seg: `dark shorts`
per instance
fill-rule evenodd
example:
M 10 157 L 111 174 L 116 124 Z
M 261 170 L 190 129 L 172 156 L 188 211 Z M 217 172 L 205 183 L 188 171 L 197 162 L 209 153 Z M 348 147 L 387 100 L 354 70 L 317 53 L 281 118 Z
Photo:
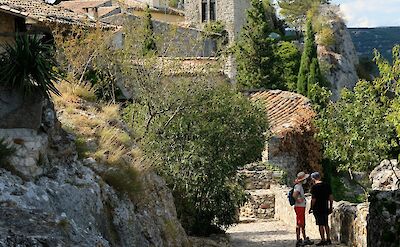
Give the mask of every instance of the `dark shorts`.
M 314 212 L 314 216 L 316 221 L 316 225 L 320 226 L 324 226 L 328 225 L 328 213 L 324 213 Z

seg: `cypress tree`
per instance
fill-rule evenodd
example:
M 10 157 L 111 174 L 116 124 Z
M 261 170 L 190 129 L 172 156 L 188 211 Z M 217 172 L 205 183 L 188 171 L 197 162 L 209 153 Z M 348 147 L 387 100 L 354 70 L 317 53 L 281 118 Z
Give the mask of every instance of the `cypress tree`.
M 318 77 L 317 79 L 318 71 L 317 66 L 318 68 L 318 62 L 317 58 L 313 58 L 309 69 L 309 72 L 307 80 L 307 97 L 311 98 L 313 93 L 312 87 L 313 89 L 316 84 L 317 86 Z
M 305 39 L 304 48 L 301 59 L 299 72 L 298 76 L 297 87 L 297 92 L 303 95 L 307 96 L 308 94 L 309 75 L 311 68 L 310 68 L 314 58 L 317 59 L 317 53 L 314 33 L 312 27 L 311 20 L 309 19 L 306 24 L 306 32 Z M 316 63 L 314 70 L 315 71 L 319 70 L 318 62 L 316 59 Z M 312 77 L 317 78 L 321 77 L 316 74 Z
M 237 66 L 237 81 L 240 89 L 244 89 L 261 88 L 276 89 L 281 87 L 279 80 L 276 80 L 272 69 L 274 60 L 274 55 L 273 48 L 274 40 L 269 37 L 270 29 L 266 16 L 266 12 L 262 2 L 258 0 L 251 0 L 251 6 L 247 12 L 247 21 L 242 31 L 235 48 L 235 54 Z
M 143 30 L 144 38 L 142 52 L 143 55 L 147 55 L 151 53 L 157 53 L 157 49 L 155 40 L 154 36 L 152 18 L 148 5 L 147 4 L 145 11 L 144 22 L 144 26 Z
M 314 105 L 315 110 L 319 111 L 326 106 L 329 101 L 330 93 L 328 86 L 320 70 L 317 55 L 317 46 L 316 48 L 314 33 L 312 27 L 311 20 L 308 20 L 306 26 L 306 34 L 304 48 L 302 55 L 300 67 L 297 84 L 297 92 L 303 95 L 308 97 Z

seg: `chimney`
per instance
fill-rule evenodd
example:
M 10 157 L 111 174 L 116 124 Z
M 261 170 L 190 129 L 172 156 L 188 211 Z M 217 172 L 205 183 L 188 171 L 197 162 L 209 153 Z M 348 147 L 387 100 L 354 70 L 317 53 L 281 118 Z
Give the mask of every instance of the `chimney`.
M 92 8 L 88 8 L 88 14 L 89 16 L 95 18 L 93 19 L 98 19 L 98 7 L 90 7 Z

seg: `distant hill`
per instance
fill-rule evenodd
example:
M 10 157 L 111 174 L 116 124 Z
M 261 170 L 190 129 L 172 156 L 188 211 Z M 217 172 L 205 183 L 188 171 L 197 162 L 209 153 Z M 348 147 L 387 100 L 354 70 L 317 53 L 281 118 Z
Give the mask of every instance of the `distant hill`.
M 348 28 L 351 34 L 353 42 L 355 46 L 357 53 L 360 57 L 366 57 L 373 58 L 373 50 L 374 48 L 378 49 L 384 57 L 391 61 L 391 53 L 392 49 L 395 44 L 400 44 L 400 27 L 380 27 L 376 28 Z

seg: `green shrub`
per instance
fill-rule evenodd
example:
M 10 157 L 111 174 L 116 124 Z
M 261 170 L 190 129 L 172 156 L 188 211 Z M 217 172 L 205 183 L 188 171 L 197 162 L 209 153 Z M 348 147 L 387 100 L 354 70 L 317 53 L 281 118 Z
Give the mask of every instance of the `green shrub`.
M 385 60 L 376 52 L 375 59 L 381 74 L 371 82 L 362 80 L 357 83 L 353 91 L 346 89 L 342 90 L 340 98 L 337 102 L 329 104 L 321 113 L 317 122 L 319 130 L 318 136 L 324 147 L 324 156 L 335 164 L 336 170 L 345 171 L 349 169 L 360 171 L 370 171 L 384 159 L 398 158 L 400 151 L 399 138 L 400 134 L 400 123 L 399 102 L 400 88 L 397 83 L 400 73 L 400 46 L 396 46 L 393 50 L 394 59 L 392 64 Z
M 327 46 L 331 46 L 335 45 L 335 38 L 333 30 L 329 27 L 323 27 L 321 31 L 318 34 L 318 39 L 317 41 L 319 45 Z
M 290 91 L 296 91 L 298 71 L 299 71 L 301 54 L 297 48 L 293 43 L 284 41 L 279 43 L 275 48 L 275 55 L 278 59 L 278 61 L 275 65 L 277 72 L 280 76 L 280 80 L 285 84 L 285 88 L 281 89 L 287 89 Z
M 185 229 L 191 234 L 208 235 L 220 227 L 232 225 L 235 221 L 237 209 L 244 203 L 245 197 L 243 187 L 235 180 L 238 167 L 259 159 L 265 143 L 265 133 L 267 129 L 267 121 L 263 109 L 252 104 L 249 100 L 226 85 L 210 85 L 179 81 L 179 89 L 173 90 L 164 98 L 159 98 L 160 104 L 147 106 L 156 102 L 137 102 L 129 108 L 130 116 L 136 116 L 131 124 L 135 131 L 143 136 L 140 143 L 148 160 L 155 164 L 157 170 L 166 180 L 173 193 L 179 217 Z M 155 110 L 164 114 L 154 115 L 149 125 L 149 117 Z M 142 99 L 149 100 L 150 96 Z
M 60 94 L 54 83 L 58 80 L 59 76 L 57 68 L 57 63 L 53 55 L 53 48 L 48 44 L 43 43 L 38 36 L 22 35 L 18 35 L 15 44 L 2 45 L 5 52 L 0 55 L 0 83 L 7 87 L 18 89 L 26 95 L 32 94 L 38 91 L 50 98 L 50 92 L 60 96 Z
M 277 76 L 273 68 L 276 63 L 276 59 L 274 53 L 275 40 L 269 37 L 271 31 L 270 26 L 267 20 L 266 13 L 263 3 L 257 0 L 251 0 L 251 6 L 247 11 L 246 23 L 243 28 L 237 41 L 235 48 L 235 55 L 237 66 L 237 84 L 240 90 L 257 89 L 263 88 L 266 89 L 284 89 L 284 86 Z
M 169 8 L 170 7 L 177 8 L 178 6 L 179 0 L 169 0 L 168 3 Z
M 218 34 L 222 34 L 222 33 L 225 29 L 225 25 L 220 21 L 213 21 L 206 23 L 203 29 L 206 35 L 211 35 L 216 33 Z

